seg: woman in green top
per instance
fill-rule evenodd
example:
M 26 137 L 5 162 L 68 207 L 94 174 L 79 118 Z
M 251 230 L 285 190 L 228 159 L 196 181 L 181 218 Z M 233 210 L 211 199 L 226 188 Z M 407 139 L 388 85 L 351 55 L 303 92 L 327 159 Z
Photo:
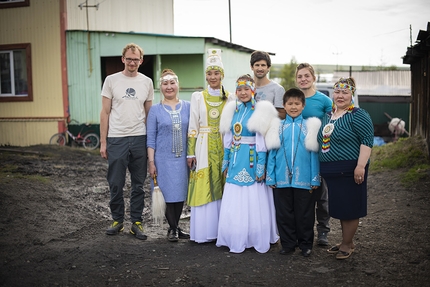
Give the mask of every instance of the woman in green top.
M 191 97 L 190 116 L 188 134 L 188 144 L 187 159 L 188 165 L 191 170 L 188 191 L 188 199 L 187 204 L 191 207 L 190 230 L 190 240 L 199 243 L 209 242 L 217 239 L 218 223 L 224 180 L 222 173 L 223 145 L 219 128 L 219 122 L 221 113 L 228 98 L 229 93 L 224 90 L 221 82 L 224 76 L 224 71 L 221 59 L 221 51 L 217 49 L 210 49 L 206 64 L 206 80 L 209 86 L 204 91 L 198 92 L 194 92 Z

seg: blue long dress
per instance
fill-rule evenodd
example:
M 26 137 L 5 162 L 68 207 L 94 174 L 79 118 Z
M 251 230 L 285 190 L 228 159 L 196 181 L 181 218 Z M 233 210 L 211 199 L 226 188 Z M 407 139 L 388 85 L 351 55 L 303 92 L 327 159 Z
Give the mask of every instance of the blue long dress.
M 187 137 L 190 109 L 190 102 L 181 100 L 176 106 L 176 110 L 180 109 L 181 123 L 182 151 L 178 158 L 172 150 L 173 144 L 172 121 L 169 112 L 172 109 L 168 106 L 160 104 L 156 104 L 151 107 L 147 120 L 147 147 L 154 149 L 155 153 L 154 162 L 157 169 L 157 182 L 167 203 L 171 203 L 185 201 L 187 197 L 189 170 L 187 164 Z

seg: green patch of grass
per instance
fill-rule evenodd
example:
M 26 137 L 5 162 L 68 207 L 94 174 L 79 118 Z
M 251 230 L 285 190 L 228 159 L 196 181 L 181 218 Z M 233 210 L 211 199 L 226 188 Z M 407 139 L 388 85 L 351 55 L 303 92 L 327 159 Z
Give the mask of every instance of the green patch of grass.
M 398 169 L 404 169 L 407 171 L 402 175 L 401 182 L 407 186 L 413 184 L 429 176 L 430 170 L 430 164 L 427 146 L 425 140 L 420 137 L 411 137 L 407 138 L 400 138 L 397 142 L 389 143 L 382 146 L 372 148 L 370 171 L 374 173 L 387 170 Z
M 31 179 L 31 180 L 38 181 L 45 184 L 49 184 L 51 182 L 49 178 L 39 175 L 31 175 L 27 177 Z
M 15 171 L 19 168 L 15 165 L 5 164 L 7 165 L 1 166 L 0 167 L 0 173 L 10 173 Z
M 419 165 L 415 166 L 407 171 L 402 177 L 401 182 L 406 186 L 410 186 L 416 183 L 429 177 L 430 173 L 430 165 L 428 164 L 421 164 L 423 165 Z
M 5 183 L 11 183 L 16 180 L 19 179 L 27 179 L 32 181 L 36 181 L 40 182 L 44 184 L 48 184 L 51 182 L 49 178 L 41 176 L 42 175 L 26 175 L 19 173 L 4 172 L 0 172 L 0 184 Z
M 46 184 L 50 183 L 50 179 L 42 176 L 40 175 L 25 175 L 21 173 L 17 172 L 18 168 L 16 165 L 10 165 L 6 164 L 6 165 L 0 167 L 0 183 L 9 183 L 14 180 L 17 179 L 27 179 L 40 182 Z

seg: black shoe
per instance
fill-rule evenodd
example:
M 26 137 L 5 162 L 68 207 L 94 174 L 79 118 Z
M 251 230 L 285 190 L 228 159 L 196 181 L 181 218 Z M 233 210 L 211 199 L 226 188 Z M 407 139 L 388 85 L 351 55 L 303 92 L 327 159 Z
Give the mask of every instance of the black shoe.
M 178 234 L 178 238 L 181 239 L 190 239 L 190 235 L 189 234 L 182 231 L 182 229 L 178 228 L 177 227 Z
M 309 257 L 311 254 L 312 250 L 310 249 L 303 249 L 301 252 L 301 254 L 305 257 Z
M 279 254 L 284 255 L 286 255 L 291 254 L 295 252 L 295 249 L 289 248 L 282 248 L 279 252 Z
M 176 229 L 170 229 L 168 230 L 168 234 L 167 236 L 169 241 L 172 242 L 177 242 L 178 240 L 177 232 Z
M 325 232 L 323 232 L 318 234 L 317 244 L 320 246 L 328 246 L 329 244 L 327 237 L 327 233 Z

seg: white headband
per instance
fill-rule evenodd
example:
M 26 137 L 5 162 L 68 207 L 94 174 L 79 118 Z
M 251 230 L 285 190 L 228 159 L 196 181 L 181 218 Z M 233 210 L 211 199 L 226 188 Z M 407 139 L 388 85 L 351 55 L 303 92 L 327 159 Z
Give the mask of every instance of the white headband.
M 173 79 L 174 80 L 178 83 L 179 83 L 178 79 L 179 78 L 175 75 L 168 74 L 160 78 L 160 84 L 165 81 L 169 81 Z

